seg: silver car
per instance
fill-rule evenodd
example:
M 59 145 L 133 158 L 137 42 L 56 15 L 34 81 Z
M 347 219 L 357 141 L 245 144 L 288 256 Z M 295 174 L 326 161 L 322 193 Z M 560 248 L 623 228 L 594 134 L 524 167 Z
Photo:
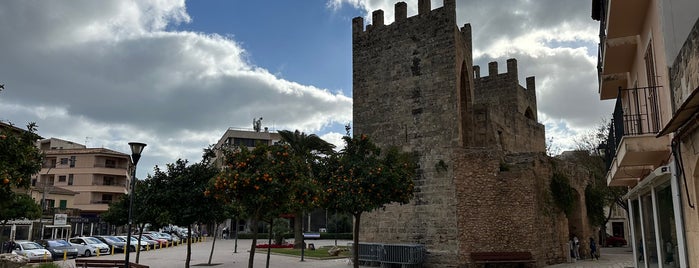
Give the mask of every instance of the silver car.
M 100 254 L 104 255 L 109 254 L 110 247 L 101 241 L 96 238 L 90 237 L 75 237 L 69 239 L 70 244 L 78 248 L 79 255 L 88 257 Z
M 24 256 L 28 258 L 33 261 L 42 260 L 53 260 L 51 253 L 39 244 L 34 242 L 28 241 L 15 241 L 15 245 L 13 249 L 13 253 Z

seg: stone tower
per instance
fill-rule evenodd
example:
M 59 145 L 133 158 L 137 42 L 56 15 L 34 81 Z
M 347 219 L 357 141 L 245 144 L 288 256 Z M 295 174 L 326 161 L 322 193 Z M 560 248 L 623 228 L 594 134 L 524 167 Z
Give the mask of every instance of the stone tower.
M 471 29 L 469 23 L 460 28 L 456 24 L 456 0 L 444 0 L 443 6 L 432 10 L 429 0 L 418 0 L 418 15 L 407 17 L 407 5 L 403 1 L 395 4 L 395 22 L 385 26 L 383 10 L 372 12 L 372 24 L 365 27 L 363 17 L 352 19 L 353 55 L 353 113 L 354 135 L 366 134 L 381 147 L 396 146 L 419 156 L 419 170 L 415 179 L 416 193 L 409 205 L 389 205 L 385 208 L 362 216 L 360 240 L 368 242 L 424 244 L 430 253 L 427 262 L 427 267 L 450 267 L 470 265 L 469 253 L 477 251 L 530 251 L 539 264 L 560 262 L 566 256 L 567 224 L 565 216 L 548 210 L 550 197 L 547 191 L 552 171 L 551 160 L 545 156 L 544 126 L 538 123 L 534 77 L 526 78 L 526 88 L 519 85 L 516 59 L 507 60 L 507 73 L 498 74 L 497 62 L 489 63 L 489 76 L 481 77 L 478 65 L 473 67 Z

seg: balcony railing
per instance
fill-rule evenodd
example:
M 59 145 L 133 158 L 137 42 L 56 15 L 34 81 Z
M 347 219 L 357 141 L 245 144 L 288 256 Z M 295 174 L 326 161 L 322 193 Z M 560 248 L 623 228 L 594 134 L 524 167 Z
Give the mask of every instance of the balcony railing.
M 658 95 L 659 86 L 654 87 L 647 87 L 627 89 L 619 89 L 613 117 L 609 128 L 608 137 L 605 146 L 605 158 L 608 168 L 616 154 L 616 150 L 624 136 L 633 136 L 649 134 L 657 134 L 661 129 L 659 112 Z
M 115 201 L 112 200 L 92 200 L 91 199 L 90 204 L 110 204 Z
M 122 183 L 109 183 L 97 182 L 93 182 L 92 185 L 95 186 L 111 186 L 126 187 L 126 183 L 120 182 Z
M 124 164 L 111 164 L 99 163 L 95 163 L 94 166 L 96 168 L 110 168 L 121 169 L 125 169 L 128 167 Z

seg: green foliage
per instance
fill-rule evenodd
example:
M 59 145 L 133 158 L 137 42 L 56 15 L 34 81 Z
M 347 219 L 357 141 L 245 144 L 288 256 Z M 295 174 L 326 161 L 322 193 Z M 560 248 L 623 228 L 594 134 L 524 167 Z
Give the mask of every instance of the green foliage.
M 213 188 L 209 190 L 217 199 L 240 204 L 247 214 L 258 219 L 265 218 L 265 214 L 275 216 L 304 207 L 310 206 L 319 201 L 317 183 L 309 183 L 308 178 L 307 166 L 298 158 L 291 155 L 289 146 L 283 145 L 268 146 L 261 143 L 251 151 L 244 147 L 237 148 L 225 152 L 227 168 L 216 177 L 213 184 Z
M 336 213 L 329 217 L 327 226 L 328 232 L 333 233 L 352 233 L 352 219 L 351 215 L 344 213 Z
M 574 191 L 571 187 L 569 178 L 563 174 L 559 173 L 554 173 L 551 180 L 550 187 L 554 200 L 556 204 L 565 214 L 569 216 L 573 209 L 574 201 Z
M 596 184 L 591 184 L 586 187 L 585 192 L 586 207 L 588 219 L 589 223 L 593 226 L 601 226 L 605 224 L 607 220 L 604 213 L 604 209 L 607 204 L 605 196 L 605 192 L 607 187 L 605 184 L 601 187 Z
M 128 224 L 128 212 L 129 194 L 120 196 L 122 197 L 116 201 L 109 204 L 108 210 L 100 215 L 100 218 L 106 222 L 114 225 L 119 226 Z
M 11 199 L 4 202 L 0 207 L 0 222 L 4 225 L 7 221 L 11 220 L 24 219 L 36 219 L 41 217 L 42 213 L 40 206 L 29 195 L 25 194 L 20 194 L 16 193 L 11 195 Z
M 34 143 L 39 137 L 36 133 L 36 123 L 29 123 L 26 131 L 12 128 L 0 128 L 0 159 L 0 202 L 12 199 L 12 188 L 18 188 L 29 189 L 31 182 L 30 177 L 41 170 L 42 155 Z
M 282 218 L 274 220 L 274 224 L 272 228 L 273 238 L 275 244 L 282 244 L 282 243 L 286 236 L 290 235 L 291 231 L 290 227 L 289 220 Z
M 412 154 L 399 152 L 397 148 L 389 148 L 384 154 L 367 136 L 363 135 L 355 138 L 343 137 L 346 143 L 345 149 L 338 155 L 328 159 L 324 184 L 326 194 L 325 199 L 327 208 L 341 212 L 345 212 L 355 215 L 381 208 L 387 204 L 394 202 L 402 204 L 408 203 L 412 199 L 414 189 L 413 178 L 415 173 L 416 163 Z

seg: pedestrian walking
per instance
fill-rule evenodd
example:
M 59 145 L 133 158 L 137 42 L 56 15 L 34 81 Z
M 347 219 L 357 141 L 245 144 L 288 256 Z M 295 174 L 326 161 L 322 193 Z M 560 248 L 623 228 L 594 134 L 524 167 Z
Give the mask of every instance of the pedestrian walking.
M 599 254 L 597 251 L 597 246 L 595 241 L 592 236 L 591 238 L 590 236 L 589 241 L 590 247 L 590 251 L 591 259 L 595 259 L 599 260 Z
M 574 235 L 573 237 L 574 247 L 574 256 L 576 260 L 580 260 L 580 256 L 579 252 L 580 248 L 580 242 L 577 236 L 578 235 Z
M 222 230 L 222 235 L 223 239 L 228 239 L 229 232 L 228 227 L 224 227 L 223 232 Z

